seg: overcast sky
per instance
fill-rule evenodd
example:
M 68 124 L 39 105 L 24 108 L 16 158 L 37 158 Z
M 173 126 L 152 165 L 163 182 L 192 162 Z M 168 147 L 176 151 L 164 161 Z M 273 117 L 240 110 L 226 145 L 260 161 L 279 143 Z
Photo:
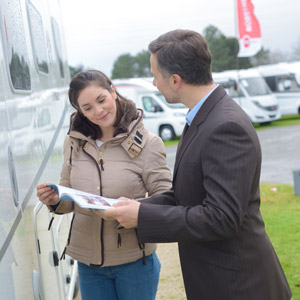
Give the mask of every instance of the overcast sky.
M 228 37 L 236 36 L 235 25 L 234 0 L 154 0 L 150 1 L 136 0 L 86 0 L 82 1 L 76 0 L 60 0 L 61 5 L 68 60 L 70 65 L 74 66 L 81 64 L 87 67 L 98 69 L 110 76 L 114 62 L 119 55 L 126 53 L 134 55 L 142 50 L 147 49 L 148 43 L 163 33 L 178 28 L 195 30 L 202 34 L 204 29 L 209 25 L 214 25 Z M 273 51 L 278 50 L 289 53 L 300 41 L 300 0 L 251 0 L 255 8 L 254 12 L 260 23 L 262 35 L 262 43 L 264 48 Z

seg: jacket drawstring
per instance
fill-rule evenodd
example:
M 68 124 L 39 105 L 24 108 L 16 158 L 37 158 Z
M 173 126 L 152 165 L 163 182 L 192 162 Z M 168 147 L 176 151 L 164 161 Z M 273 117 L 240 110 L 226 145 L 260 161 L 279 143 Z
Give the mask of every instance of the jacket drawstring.
M 71 145 L 70 155 L 69 160 L 71 166 L 72 164 L 72 154 L 73 148 Z
M 117 238 L 118 246 L 119 249 L 121 246 L 121 236 L 118 228 Z
M 66 247 L 68 244 L 69 246 L 70 241 L 72 228 L 74 219 L 75 218 L 75 214 L 73 212 L 73 217 L 71 221 L 69 233 L 66 245 L 64 249 L 60 258 L 60 260 L 65 259 Z

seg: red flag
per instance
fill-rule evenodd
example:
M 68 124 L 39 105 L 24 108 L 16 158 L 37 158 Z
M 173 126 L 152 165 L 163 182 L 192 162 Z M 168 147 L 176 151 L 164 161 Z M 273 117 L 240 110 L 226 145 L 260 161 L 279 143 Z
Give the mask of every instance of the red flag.
M 261 39 L 261 35 L 260 26 L 258 21 L 254 14 L 254 7 L 250 0 L 237 0 L 237 16 L 238 30 L 239 50 L 238 57 L 247 57 L 254 56 L 261 48 L 262 44 Z

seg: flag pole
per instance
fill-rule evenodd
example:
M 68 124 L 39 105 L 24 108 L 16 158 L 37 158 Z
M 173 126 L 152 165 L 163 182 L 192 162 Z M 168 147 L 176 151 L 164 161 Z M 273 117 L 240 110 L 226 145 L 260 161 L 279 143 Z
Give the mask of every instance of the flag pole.
M 240 80 L 239 71 L 239 60 L 238 56 L 239 48 L 239 39 L 238 26 L 237 9 L 237 1 L 239 0 L 233 0 L 234 4 L 234 23 L 236 42 L 237 40 L 236 47 L 237 48 L 236 55 L 236 59 L 235 57 L 236 62 L 237 80 L 237 84 L 236 89 L 237 87 L 238 101 L 240 105 L 241 103 L 240 94 L 239 90 L 240 90 L 239 84 Z
M 236 69 L 239 70 L 239 60 L 238 56 L 239 48 L 239 41 L 238 26 L 237 9 L 237 0 L 233 0 L 234 4 L 234 21 L 235 35 L 237 42 L 236 51 L 237 49 L 236 54 Z

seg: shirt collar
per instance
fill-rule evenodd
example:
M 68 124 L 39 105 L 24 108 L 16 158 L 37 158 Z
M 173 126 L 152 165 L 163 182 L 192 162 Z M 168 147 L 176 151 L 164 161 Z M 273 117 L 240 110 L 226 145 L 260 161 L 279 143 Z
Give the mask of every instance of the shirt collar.
M 218 86 L 217 84 L 216 87 L 213 89 L 202 98 L 193 108 L 193 109 L 188 112 L 186 116 L 186 121 L 189 126 L 190 126 L 194 118 L 200 109 L 203 104 L 210 95 Z

